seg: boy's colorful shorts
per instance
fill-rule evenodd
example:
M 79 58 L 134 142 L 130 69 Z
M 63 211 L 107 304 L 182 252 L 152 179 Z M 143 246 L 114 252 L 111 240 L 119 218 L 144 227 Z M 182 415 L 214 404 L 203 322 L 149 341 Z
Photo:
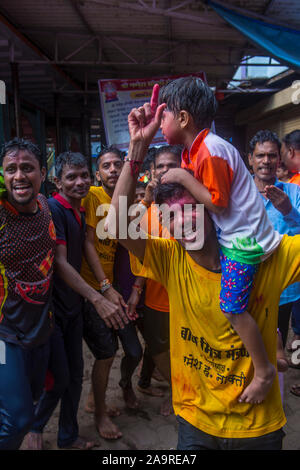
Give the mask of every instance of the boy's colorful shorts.
M 220 303 L 220 309 L 225 313 L 240 314 L 247 310 L 248 303 L 253 283 L 254 276 L 258 269 L 259 264 L 252 265 L 238 262 L 227 257 L 220 251 L 220 255 L 222 274 L 221 282 Z

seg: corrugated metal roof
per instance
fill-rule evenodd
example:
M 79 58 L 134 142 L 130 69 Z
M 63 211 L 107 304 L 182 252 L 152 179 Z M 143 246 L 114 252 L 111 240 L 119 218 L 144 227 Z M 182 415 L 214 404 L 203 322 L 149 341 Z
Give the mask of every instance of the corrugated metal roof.
M 209 84 L 213 86 L 220 85 L 231 78 L 242 57 L 246 54 L 259 55 L 260 51 L 246 40 L 243 35 L 229 25 L 203 2 L 196 0 L 80 0 L 0 0 L 0 14 L 2 18 L 0 25 L 0 75 L 12 58 L 20 64 L 20 79 L 22 92 L 26 98 L 53 110 L 53 85 L 63 93 L 86 88 L 90 92 L 97 89 L 97 80 L 101 78 L 131 78 L 196 72 L 202 70 L 206 72 Z M 284 21 L 288 26 L 299 27 L 300 5 L 299 0 L 252 0 L 250 4 L 247 0 L 232 0 L 225 5 L 251 11 L 257 15 L 264 15 L 269 19 Z M 45 92 L 42 100 L 34 84 L 38 76 L 44 77 L 43 88 Z M 29 87 L 30 75 L 23 75 L 24 70 L 31 71 L 33 86 Z M 50 62 L 43 61 L 41 54 L 45 54 Z M 1 39 L 9 41 L 1 46 Z M 35 75 L 35 71 L 39 71 L 42 75 Z M 44 85 L 49 81 L 49 89 Z M 8 73 L 6 80 L 9 88 Z

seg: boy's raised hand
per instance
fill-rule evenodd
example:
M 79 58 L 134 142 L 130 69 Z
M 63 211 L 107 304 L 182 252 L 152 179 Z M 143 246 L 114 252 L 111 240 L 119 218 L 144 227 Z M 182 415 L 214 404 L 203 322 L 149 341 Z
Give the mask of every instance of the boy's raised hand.
M 158 106 L 159 85 L 155 84 L 153 88 L 150 103 L 146 103 L 141 107 L 132 109 L 128 117 L 128 124 L 131 141 L 133 143 L 143 143 L 147 149 L 159 128 L 161 121 L 162 114 L 167 104 L 164 103 Z

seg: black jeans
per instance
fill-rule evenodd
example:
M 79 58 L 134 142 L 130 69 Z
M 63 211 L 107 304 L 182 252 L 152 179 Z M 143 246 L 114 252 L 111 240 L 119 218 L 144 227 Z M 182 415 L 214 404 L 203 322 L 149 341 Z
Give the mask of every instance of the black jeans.
M 147 347 L 147 343 L 144 350 L 142 366 L 140 376 L 140 380 L 139 378 L 138 385 L 142 388 L 147 388 L 150 386 L 151 382 L 152 375 L 155 368 L 155 364 L 153 359 L 151 355 L 150 354 L 148 346 Z
M 178 437 L 178 443 L 177 450 L 281 450 L 283 438 L 285 434 L 282 429 L 257 437 L 249 438 L 223 438 L 214 436 L 206 433 L 198 429 L 179 416 L 176 417 L 179 424 Z
M 279 306 L 278 315 L 278 327 L 281 333 L 282 337 L 283 347 L 285 347 L 287 339 L 288 334 L 290 317 L 292 312 L 292 309 L 294 304 L 295 303 L 292 302 L 285 304 Z
M 43 390 L 46 375 L 49 356 L 49 340 L 46 344 L 32 349 L 26 349 L 16 344 L 6 342 L 2 342 L 1 347 L 4 348 L 4 357 L 0 364 L 0 450 L 16 450 L 21 446 L 23 438 L 28 431 L 34 419 L 34 403 L 39 397 Z
M 94 307 L 90 302 L 86 301 L 85 303 L 83 316 L 84 320 L 83 337 L 86 343 L 96 360 L 102 360 L 112 358 L 116 353 L 118 349 L 118 338 L 120 339 L 125 355 L 121 361 L 121 378 L 119 385 L 125 389 L 131 388 L 131 381 L 133 373 L 142 358 L 143 351 L 137 333 L 134 321 L 129 323 L 123 328 L 115 331 L 113 328 L 108 328 L 97 312 Z
M 31 432 L 41 433 L 48 422 L 60 400 L 60 408 L 58 438 L 57 442 L 59 447 L 66 447 L 72 445 L 78 437 L 78 427 L 77 416 L 82 388 L 83 366 L 84 368 L 82 349 L 82 315 L 81 313 L 73 317 L 66 317 L 56 318 L 56 323 L 55 330 L 50 340 L 50 358 L 48 368 L 52 374 L 54 379 L 54 385 L 52 389 L 44 392 L 41 397 L 36 409 L 35 420 L 31 428 Z

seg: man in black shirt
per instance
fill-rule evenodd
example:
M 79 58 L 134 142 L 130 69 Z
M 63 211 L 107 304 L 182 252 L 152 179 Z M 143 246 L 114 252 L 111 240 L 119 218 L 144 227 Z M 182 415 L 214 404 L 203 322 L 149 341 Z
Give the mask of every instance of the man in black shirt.
M 4 146 L 1 156 L 6 193 L 2 194 L 0 202 L 0 337 L 2 353 L 0 363 L 0 449 L 13 450 L 18 449 L 33 419 L 34 411 L 34 402 L 40 395 L 45 380 L 48 358 L 48 340 L 54 325 L 50 302 L 53 282 L 53 264 L 56 234 L 46 198 L 38 193 L 47 171 L 42 166 L 42 156 L 37 146 L 26 140 L 15 139 Z

